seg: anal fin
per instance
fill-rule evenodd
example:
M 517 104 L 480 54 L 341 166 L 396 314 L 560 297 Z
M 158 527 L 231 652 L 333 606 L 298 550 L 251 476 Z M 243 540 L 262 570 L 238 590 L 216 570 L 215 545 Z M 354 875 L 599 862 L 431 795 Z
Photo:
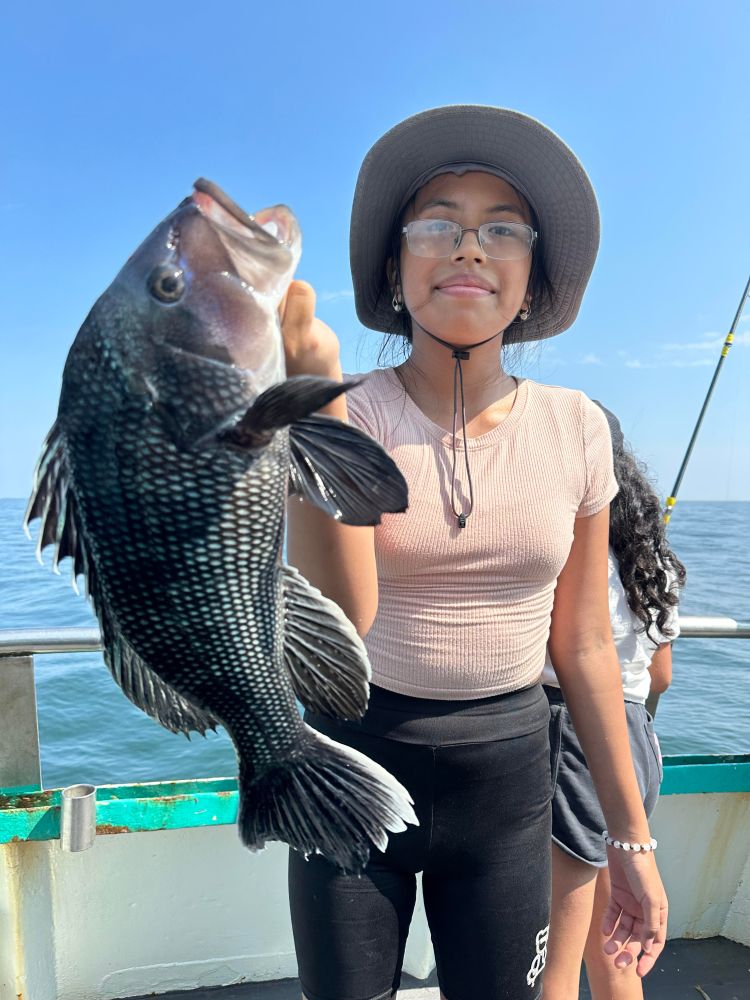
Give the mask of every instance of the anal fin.
M 197 707 L 165 681 L 137 654 L 126 640 L 121 637 L 110 639 L 106 638 L 107 624 L 103 623 L 105 638 L 104 658 L 112 676 L 128 699 L 141 710 L 170 731 L 187 735 L 193 730 L 204 736 L 208 729 L 215 730 L 219 721 L 208 712 Z
M 369 697 L 370 666 L 365 648 L 354 627 L 336 604 L 322 595 L 294 567 L 284 566 L 282 570 L 285 608 L 284 657 L 297 698 L 305 707 L 325 715 L 346 719 L 359 719 L 364 715 Z

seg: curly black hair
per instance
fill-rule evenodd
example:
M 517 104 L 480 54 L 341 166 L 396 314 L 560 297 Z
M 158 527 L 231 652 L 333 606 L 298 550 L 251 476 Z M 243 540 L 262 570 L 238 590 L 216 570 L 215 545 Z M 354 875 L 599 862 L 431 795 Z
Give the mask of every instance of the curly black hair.
M 613 434 L 614 471 L 620 489 L 610 506 L 610 546 L 619 564 L 619 573 L 630 609 L 643 625 L 643 631 L 657 643 L 660 638 L 651 632 L 653 626 L 668 639 L 672 634 L 668 624 L 671 610 L 678 604 L 679 598 L 676 589 L 684 586 L 687 571 L 668 544 L 660 501 L 646 475 L 645 468 Z

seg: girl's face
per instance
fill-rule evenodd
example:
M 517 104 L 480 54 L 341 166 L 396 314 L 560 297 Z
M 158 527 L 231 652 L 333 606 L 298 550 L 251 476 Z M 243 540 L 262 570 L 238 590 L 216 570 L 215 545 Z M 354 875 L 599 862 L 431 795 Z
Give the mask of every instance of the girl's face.
M 414 322 L 431 333 L 451 343 L 466 344 L 478 342 L 506 329 L 528 301 L 527 290 L 531 265 L 531 253 L 522 259 L 498 260 L 487 256 L 479 244 L 477 232 L 463 232 L 460 244 L 448 257 L 430 258 L 415 255 L 409 251 L 406 236 L 402 236 L 400 267 L 401 287 L 405 305 Z M 449 173 L 438 175 L 418 191 L 412 206 L 404 216 L 403 226 L 416 219 L 457 221 L 462 227 L 476 229 L 485 222 L 511 222 L 531 224 L 530 212 L 524 200 L 512 186 L 496 176 L 481 172 L 469 172 L 462 176 Z

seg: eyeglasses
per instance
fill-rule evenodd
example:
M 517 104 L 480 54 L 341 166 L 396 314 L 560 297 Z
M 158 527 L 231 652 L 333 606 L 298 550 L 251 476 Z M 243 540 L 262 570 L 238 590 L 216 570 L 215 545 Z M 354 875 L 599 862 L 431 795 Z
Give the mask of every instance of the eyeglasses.
M 459 246 L 466 231 L 476 233 L 479 244 L 487 257 L 499 260 L 509 260 L 524 259 L 531 251 L 539 234 L 528 225 L 514 222 L 491 222 L 481 225 L 478 229 L 462 227 L 459 223 L 445 220 L 428 219 L 411 221 L 401 231 L 406 235 L 409 252 L 421 257 L 436 258 L 449 257 Z

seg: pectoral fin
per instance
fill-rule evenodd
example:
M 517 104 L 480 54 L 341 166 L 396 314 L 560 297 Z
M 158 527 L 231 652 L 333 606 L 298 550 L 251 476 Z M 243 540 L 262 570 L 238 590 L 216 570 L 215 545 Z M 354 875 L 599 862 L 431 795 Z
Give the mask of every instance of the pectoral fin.
M 318 410 L 349 389 L 359 383 L 355 381 L 344 383 L 313 376 L 295 376 L 271 387 L 261 394 L 243 417 L 224 435 L 224 439 L 238 446 L 257 447 L 266 444 L 276 430 L 293 424 L 298 420 Z
M 377 525 L 383 513 L 403 512 L 408 507 L 408 486 L 398 468 L 382 447 L 368 435 L 353 426 L 329 417 L 310 416 L 297 420 L 290 430 L 291 489 L 336 519 L 351 525 Z

